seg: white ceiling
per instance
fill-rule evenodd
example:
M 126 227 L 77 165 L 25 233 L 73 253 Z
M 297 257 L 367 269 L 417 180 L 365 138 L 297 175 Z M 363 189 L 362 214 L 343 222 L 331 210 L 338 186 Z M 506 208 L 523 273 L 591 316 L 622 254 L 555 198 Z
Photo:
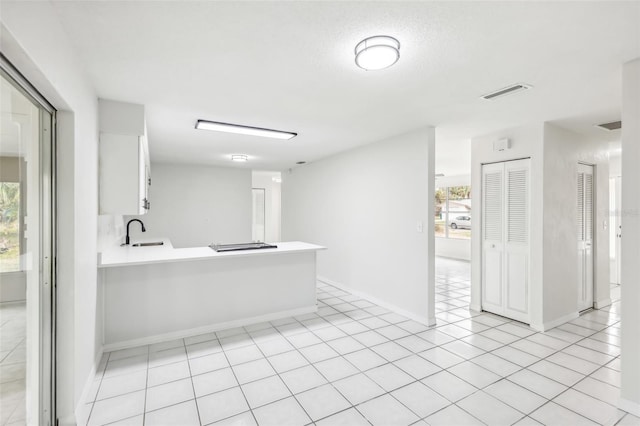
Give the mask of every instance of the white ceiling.
M 621 2 L 212 2 L 69 1 L 53 0 L 61 20 L 101 98 L 146 104 L 150 148 L 153 161 L 202 163 L 235 166 L 227 157 L 234 152 L 248 154 L 252 160 L 241 167 L 284 170 L 300 160 L 312 161 L 348 149 L 428 125 L 436 125 L 440 149 L 478 135 L 529 122 L 550 121 L 610 140 L 617 137 L 593 128 L 595 123 L 620 119 L 621 64 L 640 56 L 640 1 Z M 355 67 L 353 49 L 362 38 L 378 34 L 390 34 L 401 41 L 401 58 L 394 67 L 370 73 Z M 298 132 L 298 137 L 285 141 L 193 130 L 197 118 Z M 494 101 L 482 101 L 479 96 L 516 82 L 530 83 L 535 89 Z

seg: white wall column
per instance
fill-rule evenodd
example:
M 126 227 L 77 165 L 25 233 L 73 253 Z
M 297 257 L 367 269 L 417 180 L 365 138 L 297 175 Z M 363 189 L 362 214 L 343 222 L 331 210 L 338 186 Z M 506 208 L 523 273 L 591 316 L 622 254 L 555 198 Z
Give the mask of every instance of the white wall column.
M 284 241 L 304 241 L 324 246 L 329 249 L 318 254 L 317 275 L 321 281 L 340 287 L 422 323 L 431 324 L 435 323 L 434 191 L 435 133 L 432 127 L 421 129 L 356 148 L 285 172 L 282 177 L 282 237 Z
M 622 171 L 624 178 L 622 185 L 622 234 L 621 253 L 622 257 L 621 272 L 621 313 L 622 333 L 621 356 L 621 398 L 618 407 L 640 417 L 640 348 L 640 264 L 638 260 L 640 256 L 640 190 L 637 183 L 640 179 L 640 121 L 640 58 L 623 65 L 622 134 Z

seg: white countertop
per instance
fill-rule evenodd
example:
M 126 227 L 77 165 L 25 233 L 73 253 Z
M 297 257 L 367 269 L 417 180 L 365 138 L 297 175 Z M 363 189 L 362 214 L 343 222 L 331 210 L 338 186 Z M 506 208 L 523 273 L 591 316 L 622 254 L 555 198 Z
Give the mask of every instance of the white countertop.
M 216 259 L 227 257 L 243 257 L 273 255 L 288 253 L 323 250 L 325 247 L 303 242 L 276 242 L 277 248 L 269 249 L 249 250 L 222 252 L 217 252 L 208 247 L 174 248 L 169 239 L 155 239 L 152 241 L 163 241 L 165 245 L 143 247 L 121 246 L 110 249 L 98 254 L 98 268 L 127 266 L 185 261 Z M 139 242 L 148 242 L 148 240 L 132 241 L 132 245 Z

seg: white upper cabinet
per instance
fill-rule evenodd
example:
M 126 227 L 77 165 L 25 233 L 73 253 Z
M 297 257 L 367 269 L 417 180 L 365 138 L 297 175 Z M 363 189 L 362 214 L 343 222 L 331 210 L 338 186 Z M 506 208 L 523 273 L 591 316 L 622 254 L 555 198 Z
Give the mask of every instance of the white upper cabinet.
M 100 114 L 99 175 L 100 193 L 100 214 L 142 215 L 146 213 L 150 205 L 149 201 L 150 171 L 149 153 L 144 115 L 144 106 L 140 105 L 104 100 L 99 100 Z

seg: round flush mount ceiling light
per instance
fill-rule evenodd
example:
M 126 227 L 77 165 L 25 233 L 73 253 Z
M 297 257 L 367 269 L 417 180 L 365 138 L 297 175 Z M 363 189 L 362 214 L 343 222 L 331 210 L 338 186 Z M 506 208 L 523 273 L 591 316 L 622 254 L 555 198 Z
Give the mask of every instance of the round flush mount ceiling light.
M 248 160 L 248 156 L 243 154 L 235 154 L 231 155 L 231 161 L 242 162 L 247 162 Z
M 399 57 L 400 42 L 396 39 L 392 37 L 383 35 L 368 37 L 357 44 L 355 48 L 355 61 L 358 66 L 366 70 L 380 70 L 390 67 L 398 61 Z

